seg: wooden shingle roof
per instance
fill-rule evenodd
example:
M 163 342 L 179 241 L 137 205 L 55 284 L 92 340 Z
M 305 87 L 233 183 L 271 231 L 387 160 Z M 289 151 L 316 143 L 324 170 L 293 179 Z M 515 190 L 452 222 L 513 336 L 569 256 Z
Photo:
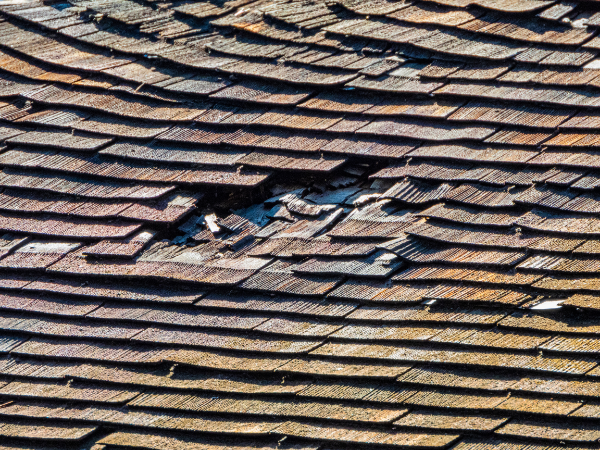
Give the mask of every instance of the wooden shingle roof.
M 520 0 L 175 0 L 0 0 L 0 450 L 340 450 L 407 448 L 469 450 L 600 449 L 600 4 L 592 1 Z

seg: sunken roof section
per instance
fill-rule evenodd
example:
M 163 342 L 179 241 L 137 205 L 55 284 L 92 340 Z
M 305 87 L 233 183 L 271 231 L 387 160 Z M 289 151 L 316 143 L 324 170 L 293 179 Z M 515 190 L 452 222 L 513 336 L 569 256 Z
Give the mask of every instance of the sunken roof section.
M 0 450 L 142 450 L 308 450 L 375 449 L 534 450 L 600 448 L 600 3 L 535 0 L 303 0 L 209 1 L 95 0 L 45 1 L 7 0 L 0 3 Z

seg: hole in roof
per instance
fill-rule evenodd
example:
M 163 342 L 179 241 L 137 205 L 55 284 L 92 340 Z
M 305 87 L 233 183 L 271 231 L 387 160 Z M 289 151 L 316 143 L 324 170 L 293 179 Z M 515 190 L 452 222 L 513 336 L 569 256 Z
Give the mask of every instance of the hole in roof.
M 544 300 L 538 303 L 530 308 L 532 310 L 550 310 L 561 309 L 562 307 L 562 303 L 566 300 L 564 299 L 550 299 L 548 300 Z

